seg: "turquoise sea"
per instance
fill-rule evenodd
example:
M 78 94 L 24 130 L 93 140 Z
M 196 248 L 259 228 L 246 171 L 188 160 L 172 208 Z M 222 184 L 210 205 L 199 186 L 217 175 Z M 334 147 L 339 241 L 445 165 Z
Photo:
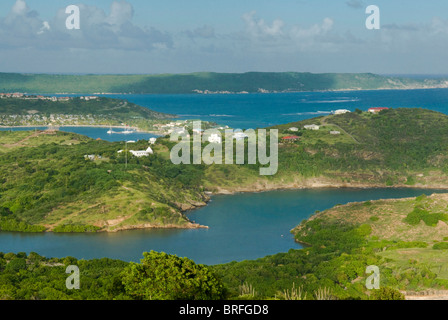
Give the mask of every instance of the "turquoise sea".
M 429 109 L 448 114 L 448 89 L 428 89 L 426 90 L 389 90 L 365 91 L 315 92 L 285 93 L 271 94 L 237 94 L 197 95 L 110 95 L 109 97 L 120 98 L 162 112 L 179 115 L 183 119 L 200 119 L 229 125 L 233 128 L 239 128 L 244 129 L 265 127 L 297 121 L 328 114 L 337 109 L 347 109 L 353 111 L 357 108 L 364 110 L 373 107 L 408 108 L 412 107 Z

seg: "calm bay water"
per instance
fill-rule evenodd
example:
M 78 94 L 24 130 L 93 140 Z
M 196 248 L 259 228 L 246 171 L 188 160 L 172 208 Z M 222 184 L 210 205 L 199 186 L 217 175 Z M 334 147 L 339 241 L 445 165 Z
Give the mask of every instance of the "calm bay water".
M 0 233 L 0 252 L 34 251 L 49 257 L 59 257 L 72 256 L 86 259 L 107 257 L 137 262 L 144 251 L 156 250 L 188 257 L 199 263 L 214 264 L 257 258 L 301 247 L 293 241 L 290 230 L 317 210 L 324 210 L 340 203 L 388 198 L 396 198 L 416 196 L 423 193 L 430 194 L 437 191 L 409 189 L 326 189 L 322 190 L 301 190 L 215 196 L 208 206 L 190 213 L 188 218 L 211 228 L 195 230 L 144 230 L 128 231 L 110 234 L 38 234 Z M 371 107 L 413 107 L 430 109 L 448 114 L 448 88 L 427 90 L 397 90 L 268 94 L 224 95 L 110 95 L 110 97 L 124 99 L 161 112 L 177 114 L 183 119 L 201 119 L 228 125 L 235 128 L 254 128 L 292 122 L 327 114 L 336 109 L 365 110 Z M 139 133 L 127 135 L 107 135 L 107 128 L 66 127 L 61 130 L 83 134 L 93 138 L 114 141 L 149 139 L 155 135 Z M 30 130 L 23 128 L 15 128 L 12 130 Z
M 210 229 L 186 230 L 144 230 L 126 231 L 108 234 L 25 234 L 4 232 L 0 233 L 0 252 L 37 252 L 48 257 L 60 257 L 71 256 L 87 259 L 107 257 L 130 261 L 139 261 L 142 257 L 142 252 L 151 250 L 162 251 L 184 257 L 188 257 L 199 263 L 216 264 L 257 258 L 302 247 L 293 240 L 290 230 L 316 211 L 330 208 L 337 204 L 378 199 L 408 197 L 437 192 L 413 189 L 325 189 L 321 190 L 295 190 L 215 196 L 208 205 L 189 214 L 189 218 L 203 225 L 208 225 Z

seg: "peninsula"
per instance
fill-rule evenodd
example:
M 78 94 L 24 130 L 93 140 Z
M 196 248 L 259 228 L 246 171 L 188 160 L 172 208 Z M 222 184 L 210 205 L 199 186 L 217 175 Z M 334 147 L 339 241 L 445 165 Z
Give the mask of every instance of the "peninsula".
M 136 75 L 63 75 L 0 73 L 0 92 L 16 92 L 29 93 L 38 92 L 42 94 L 103 94 L 108 93 L 131 94 L 200 94 L 261 93 L 317 91 L 364 90 L 444 88 L 448 88 L 448 79 L 413 79 L 409 78 L 384 76 L 367 73 L 324 73 L 320 74 L 291 72 L 278 72 L 219 73 L 207 72 L 184 74 Z
M 169 120 L 177 117 L 176 115 L 161 113 L 123 100 L 94 96 L 68 97 L 62 97 L 35 95 L 26 95 L 18 93 L 12 94 L 1 93 L 0 96 L 0 126 L 12 127 L 17 126 L 41 127 L 50 126 L 54 127 L 61 126 L 105 126 L 124 127 L 128 126 L 147 131 L 158 131 L 157 125 L 161 123 L 169 122 Z
M 80 135 L 54 131 L 42 131 L 0 132 L 0 165 L 1 189 L 0 206 L 2 214 L 1 230 L 30 231 L 114 231 L 139 228 L 192 228 L 201 227 L 188 220 L 184 211 L 206 205 L 210 194 L 295 188 L 336 187 L 393 187 L 448 188 L 446 169 L 448 165 L 448 116 L 433 111 L 421 109 L 390 109 L 374 113 L 361 111 L 324 116 L 276 127 L 280 135 L 278 174 L 271 176 L 259 176 L 259 165 L 174 165 L 170 159 L 170 151 L 174 144 L 168 137 L 161 137 L 151 146 L 153 153 L 140 158 L 129 153 L 126 161 L 124 142 L 97 141 Z M 133 145 L 134 150 L 147 150 L 149 142 L 142 139 Z

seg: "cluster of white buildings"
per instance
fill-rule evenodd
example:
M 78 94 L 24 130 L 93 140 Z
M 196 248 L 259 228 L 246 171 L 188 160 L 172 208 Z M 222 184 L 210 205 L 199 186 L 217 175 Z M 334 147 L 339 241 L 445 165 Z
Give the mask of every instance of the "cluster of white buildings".
M 0 93 L 0 98 L 18 98 L 26 100 L 45 100 L 55 102 L 65 102 L 69 101 L 73 99 L 73 97 L 66 97 L 68 96 L 62 97 L 51 96 L 35 95 L 26 95 L 23 93 Z M 85 101 L 94 100 L 98 99 L 98 96 L 81 96 L 80 99 Z
M 146 157 L 152 154 L 154 154 L 154 152 L 150 146 L 147 146 L 149 147 L 145 150 L 129 150 L 129 151 L 133 156 L 138 157 Z M 156 143 L 157 139 L 158 138 L 153 138 L 149 139 L 149 144 L 153 145 Z M 119 150 L 117 153 L 121 154 L 125 150 Z M 127 141 L 127 143 L 135 143 L 135 141 Z
M 320 126 L 315 124 L 310 124 L 312 125 L 306 125 L 305 124 L 304 129 L 308 130 L 312 130 L 316 131 L 320 129 Z
M 352 111 L 345 109 L 337 109 L 339 110 L 335 110 L 333 113 L 336 115 L 349 113 Z
M 65 102 L 70 100 L 74 98 L 68 97 L 60 97 L 52 96 L 32 95 L 26 95 L 22 93 L 0 93 L 0 98 L 17 98 L 27 100 L 46 100 L 54 102 Z M 92 97 L 88 98 L 91 99 Z
M 136 157 L 146 157 L 150 155 L 150 154 L 154 154 L 154 153 L 151 147 L 149 147 L 145 150 L 129 150 L 130 153 Z M 120 150 L 116 153 L 120 153 L 124 152 L 124 150 Z
M 91 100 L 95 100 L 99 98 L 96 96 L 83 96 L 79 98 L 82 100 L 89 101 Z
M 174 132 L 179 132 L 180 130 L 184 130 L 186 131 L 188 120 L 183 120 L 185 121 L 169 122 L 171 123 L 161 124 L 154 124 L 153 126 L 159 130 L 167 134 L 170 134 Z

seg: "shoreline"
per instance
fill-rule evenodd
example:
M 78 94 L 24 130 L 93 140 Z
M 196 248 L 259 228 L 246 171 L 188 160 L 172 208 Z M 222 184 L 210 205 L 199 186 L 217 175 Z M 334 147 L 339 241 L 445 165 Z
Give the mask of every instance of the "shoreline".
M 325 92 L 333 92 L 356 91 L 374 91 L 395 90 L 399 91 L 406 90 L 427 90 L 444 89 L 448 89 L 448 84 L 446 85 L 437 86 L 419 87 L 393 88 L 385 88 L 363 89 L 358 88 L 336 89 L 319 90 L 297 91 L 285 91 L 265 92 L 267 93 L 259 92 L 248 92 L 247 94 L 274 94 L 297 93 L 302 93 Z M 126 93 L 63 93 L 38 93 L 44 95 L 71 95 L 75 96 L 94 95 L 102 96 L 115 95 L 121 95 L 125 96 L 134 95 L 221 95 L 247 95 L 241 91 L 240 92 L 220 93 L 199 93 L 195 92 L 185 93 Z
M 111 125 L 113 126 L 107 125 L 61 125 L 55 127 L 64 128 L 70 127 L 81 128 L 105 128 L 126 129 L 132 129 L 136 131 L 136 133 L 145 133 L 158 135 L 162 136 L 162 133 L 161 133 L 157 131 L 153 131 L 141 130 L 140 128 L 132 126 L 133 127 L 127 126 L 123 126 Z M 0 129 L 17 128 L 48 128 L 51 126 L 47 125 L 25 125 L 23 126 L 0 126 Z
M 235 189 L 227 188 L 218 188 L 218 190 L 212 191 L 209 190 L 205 193 L 212 196 L 219 195 L 229 195 L 249 193 L 259 193 L 275 191 L 306 190 L 307 189 L 377 189 L 381 188 L 386 189 L 413 189 L 436 190 L 446 190 L 448 194 L 448 185 L 438 185 L 434 186 L 420 185 L 410 185 L 400 184 L 389 186 L 377 183 L 367 184 L 369 183 L 350 183 L 352 184 L 328 182 L 315 181 L 310 183 L 306 183 L 302 185 L 297 185 L 297 183 L 273 185 L 263 188 L 252 186 L 254 187 L 244 187 Z
M 401 185 L 387 186 L 380 184 L 367 184 L 363 183 L 347 185 L 348 184 L 322 184 L 314 184 L 299 186 L 289 186 L 281 185 L 263 189 L 246 187 L 247 188 L 232 191 L 221 188 L 217 192 L 207 191 L 203 192 L 209 197 L 203 202 L 206 204 L 199 206 L 197 205 L 181 211 L 181 213 L 187 218 L 188 222 L 185 226 L 169 224 L 165 226 L 147 224 L 141 225 L 135 225 L 125 226 L 112 230 L 101 230 L 92 233 L 116 233 L 121 231 L 144 230 L 170 229 L 177 230 L 209 229 L 209 227 L 199 224 L 188 219 L 188 214 L 194 211 L 209 205 L 212 196 L 227 195 L 258 193 L 277 191 L 287 191 L 313 189 L 380 189 L 411 189 L 434 190 L 445 190 L 448 194 L 448 185 L 440 186 L 431 186 L 431 187 L 419 185 L 410 186 L 408 185 Z M 59 234 L 50 230 L 42 232 L 44 234 L 48 233 Z M 88 232 L 82 232 L 80 233 L 71 233 L 74 234 L 84 234 Z M 27 234 L 31 232 L 17 232 Z M 304 243 L 302 244 L 306 246 L 308 244 Z M 381 200 L 388 200 L 386 199 L 378 199 Z M 295 229 L 295 226 L 291 231 Z
M 333 92 L 356 91 L 372 91 L 395 90 L 399 91 L 404 90 L 425 90 L 444 89 L 448 89 L 448 85 L 443 85 L 441 86 L 415 87 L 397 88 L 381 88 L 365 89 L 355 88 L 339 89 L 335 89 L 304 91 L 285 91 L 265 92 L 267 93 L 259 92 L 249 92 L 246 94 L 273 94 L 296 93 L 302 93 L 325 92 Z M 221 95 L 244 95 L 247 93 L 241 93 L 242 91 L 237 92 L 222 93 L 199 93 L 195 92 L 187 93 L 70 93 L 70 95 L 84 95 L 91 94 L 107 96 L 108 95 Z M 48 94 L 62 95 L 67 93 L 45 93 Z M 207 88 L 202 91 L 208 90 Z

